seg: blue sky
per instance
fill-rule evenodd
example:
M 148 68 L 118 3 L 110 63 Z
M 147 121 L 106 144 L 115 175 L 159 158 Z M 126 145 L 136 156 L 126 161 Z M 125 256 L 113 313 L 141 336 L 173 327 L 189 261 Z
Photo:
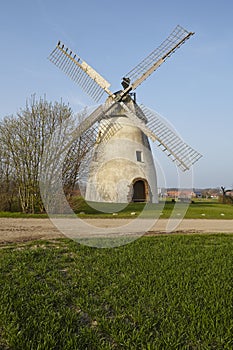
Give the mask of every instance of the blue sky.
M 73 0 L 59 1 L 51 0 L 17 1 L 9 0 L 1 3 L 0 20 L 0 41 L 1 45 L 0 68 L 1 83 L 0 88 L 1 101 L 0 106 L 0 118 L 16 113 L 34 93 L 39 97 L 45 94 L 48 101 L 62 100 L 69 103 L 75 112 L 87 105 L 93 105 L 93 101 L 76 85 L 47 59 L 49 54 L 59 39 L 91 65 L 110 82 L 112 91 L 118 90 L 123 76 L 162 42 L 178 23 L 196 34 L 170 58 L 149 78 L 137 90 L 137 100 L 165 117 L 176 129 L 186 142 L 203 154 L 203 158 L 193 167 L 193 187 L 233 187 L 233 157 L 232 153 L 233 137 L 233 66 L 232 62 L 233 52 L 233 4 L 230 0 L 218 2 L 198 0 L 194 1 L 159 1 L 145 0 L 123 1 L 91 0 L 81 1 Z M 176 186 L 174 166 L 159 149 L 155 152 L 166 176 L 167 186 Z

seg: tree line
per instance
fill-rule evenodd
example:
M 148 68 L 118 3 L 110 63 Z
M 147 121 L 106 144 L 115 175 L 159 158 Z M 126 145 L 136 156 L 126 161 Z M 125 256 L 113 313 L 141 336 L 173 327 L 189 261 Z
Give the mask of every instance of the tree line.
M 57 158 L 53 156 L 57 153 L 58 158 L 63 152 L 62 177 L 62 182 L 65 195 L 69 198 L 77 185 L 81 170 L 85 169 L 82 165 L 86 160 L 88 154 L 94 143 L 94 130 L 90 130 L 82 135 L 74 139 L 70 137 L 79 123 L 85 116 L 85 112 L 81 113 L 78 117 L 74 115 L 70 107 L 61 101 L 52 103 L 43 98 L 36 99 L 33 95 L 24 108 L 20 109 L 17 115 L 7 116 L 0 121 L 0 211 L 21 211 L 25 213 L 45 212 L 45 207 L 41 197 L 40 180 L 46 169 L 44 169 L 46 162 L 50 162 L 50 169 L 56 172 Z M 55 132 L 58 141 L 51 143 L 51 139 Z M 53 167 L 51 167 L 51 158 L 53 163 Z

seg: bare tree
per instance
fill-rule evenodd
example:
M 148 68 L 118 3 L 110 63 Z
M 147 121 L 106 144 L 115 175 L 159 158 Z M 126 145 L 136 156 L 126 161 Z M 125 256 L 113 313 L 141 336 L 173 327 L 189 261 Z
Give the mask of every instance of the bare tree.
M 16 185 L 15 180 L 14 171 L 11 165 L 10 158 L 9 154 L 4 144 L 0 138 L 0 210 L 5 211 L 11 211 L 17 195 L 16 189 Z M 16 203 L 15 207 L 16 207 L 18 203 Z
M 94 126 L 86 131 L 77 138 L 74 139 L 71 145 L 68 149 L 67 155 L 64 162 L 63 171 L 63 184 L 65 193 L 68 197 L 72 196 L 75 189 L 80 192 L 80 181 L 86 180 L 88 175 L 90 162 L 91 160 L 93 147 L 95 143 L 96 137 L 96 130 Z M 87 115 L 87 110 L 85 110 L 76 116 L 78 125 L 84 120 Z
M 221 186 L 222 196 L 222 200 L 224 204 L 227 203 L 233 203 L 233 198 L 230 194 L 232 191 L 232 189 L 227 189 L 223 186 Z
M 34 95 L 22 110 L 20 110 L 16 117 L 13 116 L 7 117 L 0 123 L 0 138 L 7 157 L 4 161 L 4 156 L 1 156 L 1 166 L 4 167 L 5 180 L 8 185 L 14 180 L 16 185 L 19 199 L 22 211 L 31 213 L 44 210 L 44 205 L 42 201 L 39 184 L 41 172 L 42 157 L 47 157 L 46 161 L 50 162 L 51 154 L 53 163 L 49 170 L 57 171 L 57 159 L 54 154 L 58 157 L 63 152 L 67 151 L 67 135 L 70 135 L 75 125 L 74 117 L 70 107 L 61 102 L 50 103 L 43 99 L 36 100 Z M 82 137 L 73 141 L 69 146 L 69 151 L 66 156 L 62 174 L 67 193 L 73 189 L 77 179 L 81 160 L 86 154 L 88 145 L 92 140 L 87 141 L 87 137 Z M 47 150 L 50 145 L 49 140 L 56 130 L 57 142 L 54 143 L 54 148 Z M 5 192 L 9 194 L 9 188 L 5 187 Z M 87 142 L 87 148 L 83 147 Z

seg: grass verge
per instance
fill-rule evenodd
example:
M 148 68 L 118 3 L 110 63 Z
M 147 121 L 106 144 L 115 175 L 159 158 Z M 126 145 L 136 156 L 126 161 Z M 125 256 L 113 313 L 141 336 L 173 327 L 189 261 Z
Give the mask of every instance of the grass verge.
M 72 350 L 77 349 L 99 350 L 122 349 L 233 349 L 233 235 L 214 235 L 175 236 L 169 235 L 150 237 L 144 237 L 128 245 L 112 249 L 101 249 L 86 247 L 65 239 L 50 241 L 41 241 L 3 246 L 0 250 L 0 349 Z
M 233 219 L 233 206 L 229 204 L 223 204 L 212 201 L 198 201 L 189 204 L 180 202 L 174 203 L 170 201 L 162 202 L 156 204 L 148 204 L 145 215 L 148 217 L 165 218 L 169 218 L 171 214 L 177 216 L 181 215 L 185 212 L 185 218 L 188 219 Z M 74 211 L 79 217 L 102 218 L 128 218 L 132 217 L 132 214 L 136 216 L 141 213 L 146 203 L 133 203 L 127 204 L 122 210 L 122 204 L 102 203 L 101 207 L 103 211 L 99 211 L 95 209 L 95 205 L 88 204 L 81 198 L 73 198 L 72 206 Z M 31 214 L 4 212 L 0 212 L 0 217 L 21 218 L 47 218 L 48 214 Z M 175 206 L 175 215 L 173 212 Z

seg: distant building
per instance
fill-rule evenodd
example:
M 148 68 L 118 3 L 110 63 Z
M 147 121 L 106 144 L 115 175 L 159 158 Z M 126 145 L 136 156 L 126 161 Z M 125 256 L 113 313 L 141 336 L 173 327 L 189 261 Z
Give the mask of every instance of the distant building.
M 195 191 L 194 189 L 194 196 L 197 198 L 202 198 L 202 192 L 200 191 Z
M 170 198 L 178 199 L 182 200 L 186 199 L 190 199 L 196 196 L 193 190 L 187 189 L 167 189 L 167 197 Z

